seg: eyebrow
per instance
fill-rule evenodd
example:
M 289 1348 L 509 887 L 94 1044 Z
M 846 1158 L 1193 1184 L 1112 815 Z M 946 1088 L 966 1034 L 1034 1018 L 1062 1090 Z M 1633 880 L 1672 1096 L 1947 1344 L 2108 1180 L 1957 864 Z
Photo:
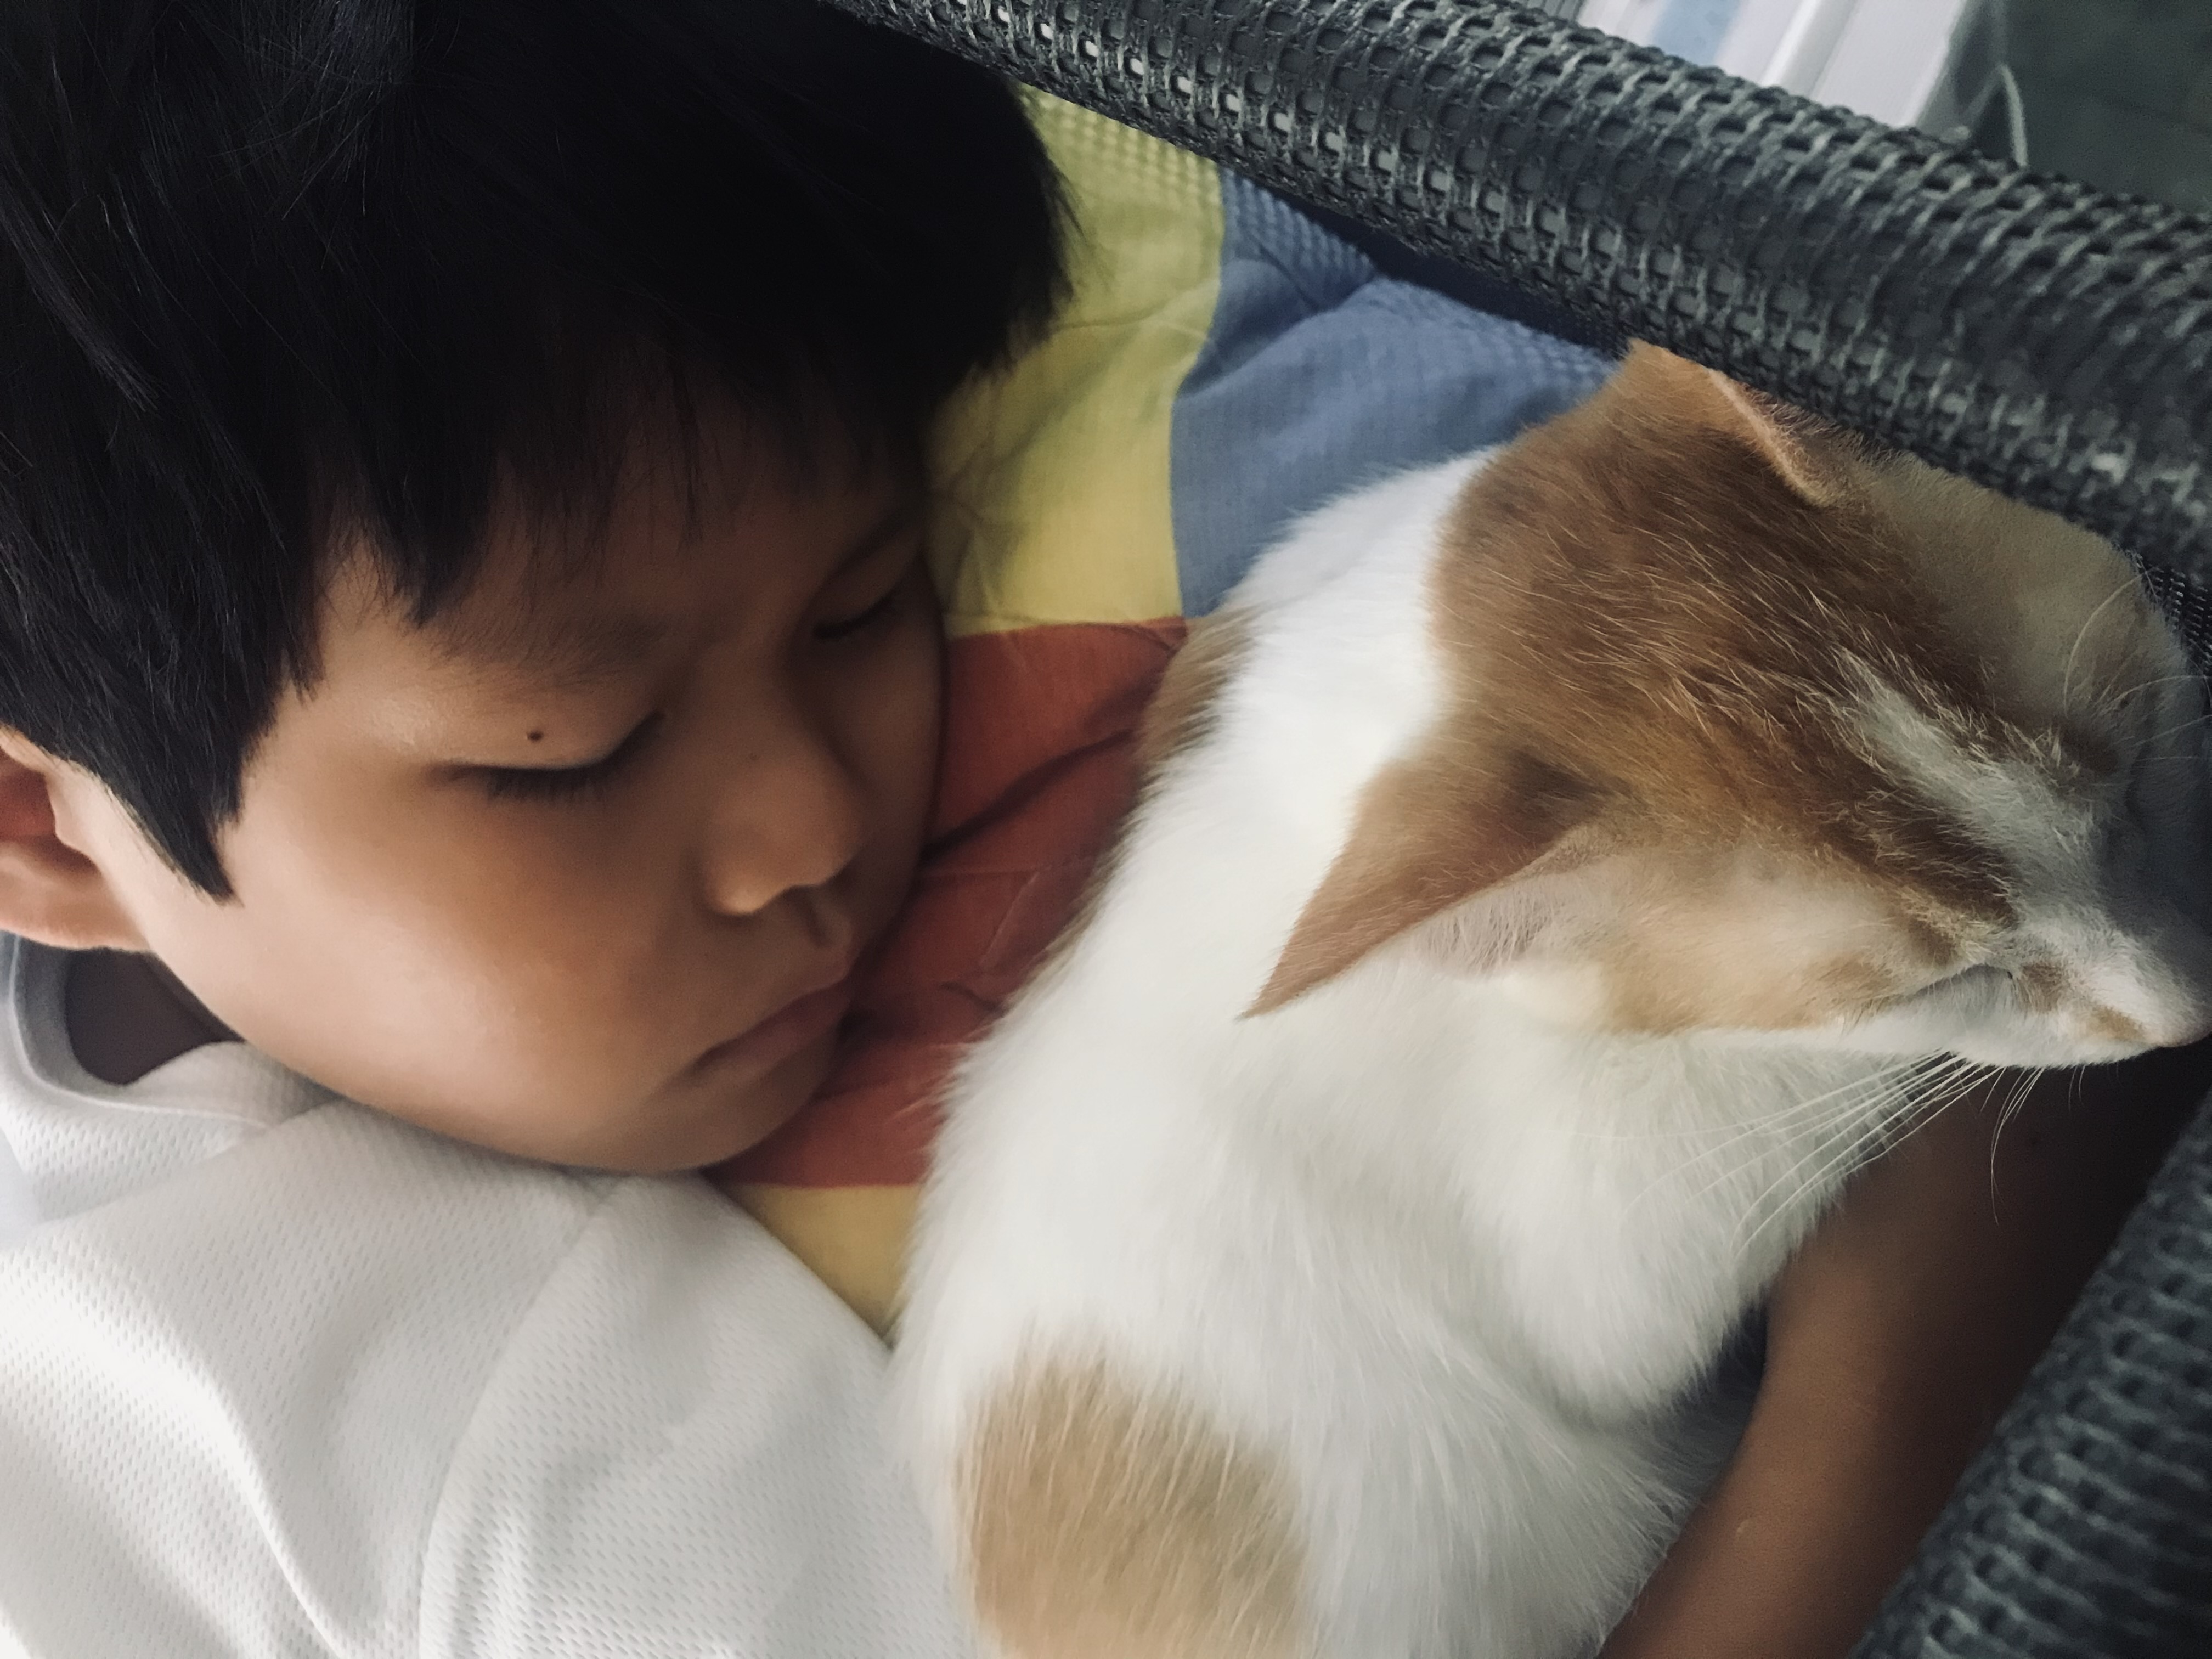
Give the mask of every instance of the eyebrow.
M 456 660 L 487 665 L 549 682 L 562 690 L 586 690 L 623 677 L 653 655 L 674 631 L 669 623 L 617 612 L 556 623 L 520 609 L 441 629 L 444 652 Z M 905 535 L 921 531 L 926 515 L 920 502 L 901 500 L 853 541 L 833 570 L 832 579 L 860 567 Z
M 919 532 L 923 527 L 927 513 L 921 501 L 901 499 L 891 507 L 856 539 L 835 568 L 833 574 L 840 575 L 860 566 L 895 541 L 909 533 Z
M 490 666 L 550 683 L 562 690 L 584 690 L 622 678 L 653 654 L 673 631 L 667 623 L 616 613 L 557 623 L 518 609 L 494 618 L 477 619 L 465 627 L 440 629 L 441 653 L 471 666 Z

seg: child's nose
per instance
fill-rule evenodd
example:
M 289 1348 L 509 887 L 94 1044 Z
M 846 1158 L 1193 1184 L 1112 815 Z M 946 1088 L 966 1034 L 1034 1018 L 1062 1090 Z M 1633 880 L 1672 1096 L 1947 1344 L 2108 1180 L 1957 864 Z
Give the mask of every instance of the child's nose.
M 831 745 L 797 711 L 785 711 L 776 717 L 750 725 L 709 807 L 702 869 L 708 904 L 722 913 L 741 915 L 760 912 L 786 896 L 824 888 L 854 860 L 865 841 L 866 801 L 857 781 Z M 809 917 L 821 907 L 810 898 Z M 816 932 L 824 924 L 810 919 Z

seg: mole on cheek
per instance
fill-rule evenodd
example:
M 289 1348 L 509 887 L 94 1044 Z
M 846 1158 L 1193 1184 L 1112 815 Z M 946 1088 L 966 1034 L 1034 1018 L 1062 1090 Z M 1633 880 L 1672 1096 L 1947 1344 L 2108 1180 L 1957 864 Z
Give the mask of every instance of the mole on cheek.
M 541 731 L 533 730 L 527 733 L 528 741 L 534 743 L 542 742 L 544 733 Z

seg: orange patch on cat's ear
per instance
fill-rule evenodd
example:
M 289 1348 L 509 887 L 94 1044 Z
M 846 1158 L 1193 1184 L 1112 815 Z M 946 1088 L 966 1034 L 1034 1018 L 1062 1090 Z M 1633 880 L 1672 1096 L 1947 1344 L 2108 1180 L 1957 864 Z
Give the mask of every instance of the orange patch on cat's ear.
M 1715 371 L 1708 371 L 1711 380 L 1739 418 L 1741 429 L 1791 490 L 1811 505 L 1823 508 L 1836 505 L 1845 495 L 1847 475 L 1825 447 L 1834 441 L 1819 421 L 1790 405 L 1747 387 Z
M 1850 441 L 1835 428 L 1789 404 L 1645 343 L 1635 344 L 1623 368 L 1647 380 L 1654 395 L 1676 404 L 1681 418 L 1724 428 L 1747 443 L 1794 493 L 1811 506 L 1825 508 L 1842 501 L 1848 491 L 1848 465 L 1839 447 Z
M 1330 981 L 1385 943 L 1486 890 L 1557 869 L 1555 858 L 1620 834 L 1632 845 L 1705 848 L 1719 829 L 1870 878 L 1929 963 L 1945 963 L 2011 915 L 2005 860 L 1944 805 L 1904 784 L 1870 748 L 1859 722 L 1869 663 L 1893 665 L 1918 702 L 1996 725 L 1986 676 L 1930 598 L 1912 546 L 1876 503 L 1873 459 L 1856 436 L 1722 382 L 1703 368 L 1651 347 L 1637 347 L 1609 383 L 1578 408 L 1525 433 L 1476 472 L 1439 526 L 1427 632 L 1443 692 L 1431 732 L 1368 785 L 1346 842 L 1306 905 L 1249 1013 L 1267 1012 Z M 1853 969 L 1800 987 L 1799 1008 L 1776 1006 L 1768 982 L 1745 982 L 1729 1017 L 1788 1024 L 1850 1000 Z M 1680 986 L 1644 975 L 1631 988 L 1650 1020 L 1679 1023 L 1717 1012 L 1685 1004 Z
M 1464 900 L 1522 872 L 1596 810 L 1595 795 L 1526 753 L 1487 756 L 1462 743 L 1437 742 L 1379 773 L 1363 797 L 1352 834 L 1301 914 L 1267 984 L 1246 1013 L 1248 1017 L 1271 1012 L 1340 975 L 1391 939 Z

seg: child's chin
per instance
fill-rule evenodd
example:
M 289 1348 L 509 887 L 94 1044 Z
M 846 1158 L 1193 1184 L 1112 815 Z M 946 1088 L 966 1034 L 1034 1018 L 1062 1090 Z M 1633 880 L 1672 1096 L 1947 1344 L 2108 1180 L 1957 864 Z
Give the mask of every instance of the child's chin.
M 800 1113 L 828 1078 L 836 1057 L 836 1034 L 832 1030 L 799 1049 L 768 1073 L 738 1085 L 726 1100 L 711 1106 L 697 1123 L 698 1143 L 686 1148 L 683 1161 L 670 1163 L 670 1170 L 708 1169 L 743 1156 L 771 1138 Z

